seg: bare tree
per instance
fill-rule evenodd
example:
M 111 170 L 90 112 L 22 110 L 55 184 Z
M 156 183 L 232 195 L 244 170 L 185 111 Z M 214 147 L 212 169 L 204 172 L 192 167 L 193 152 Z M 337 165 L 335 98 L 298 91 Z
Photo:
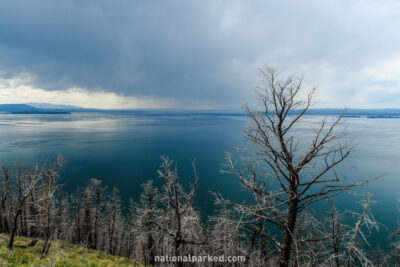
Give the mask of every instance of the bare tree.
M 44 243 L 42 251 L 42 257 L 47 254 L 49 250 L 51 245 L 51 241 L 56 230 L 55 222 L 57 221 L 55 209 L 54 196 L 58 186 L 56 182 L 59 176 L 59 173 L 63 167 L 64 163 L 64 157 L 59 154 L 54 163 L 50 163 L 46 168 L 43 178 L 42 195 L 41 199 L 42 199 L 40 207 L 41 208 L 40 215 L 39 227 L 41 230 L 42 236 L 44 240 Z
M 156 254 L 157 244 L 157 239 L 159 239 L 159 235 L 157 233 L 158 228 L 156 220 L 160 215 L 160 210 L 156 207 L 159 205 L 160 197 L 158 191 L 158 189 L 153 186 L 153 181 L 150 180 L 146 183 L 142 185 L 143 191 L 140 196 L 139 202 L 134 207 L 134 212 L 136 216 L 132 220 L 136 223 L 131 225 L 136 229 L 132 231 L 136 233 L 136 238 L 138 245 L 138 250 L 142 253 L 141 257 L 143 258 L 145 264 L 155 265 L 154 258 Z
M 8 214 L 9 214 L 10 206 L 10 175 L 9 171 L 7 167 L 3 165 L 2 168 L 2 172 L 4 179 L 4 181 L 1 187 L 1 195 L 0 226 L 0 231 L 3 232 L 7 232 L 9 233 L 11 231 L 10 226 L 10 220 Z
M 121 207 L 121 200 L 119 195 L 119 191 L 117 188 L 113 188 L 111 195 L 106 207 L 108 216 L 107 217 L 107 232 L 108 240 L 107 244 L 108 248 L 108 253 L 115 255 L 119 248 L 121 229 L 123 229 L 123 221 Z
M 282 234 L 280 240 L 273 240 L 278 245 L 280 266 L 289 266 L 291 261 L 294 238 L 294 233 L 298 220 L 299 213 L 305 210 L 312 203 L 333 197 L 354 187 L 364 184 L 366 180 L 345 183 L 343 178 L 336 172 L 336 167 L 348 157 L 352 149 L 351 144 L 343 141 L 343 133 L 338 133 L 336 129 L 344 115 L 333 117 L 331 123 L 326 116 L 310 138 L 305 139 L 296 134 L 296 126 L 312 105 L 315 92 L 315 88 L 311 89 L 304 100 L 299 100 L 303 89 L 302 78 L 290 77 L 281 80 L 276 70 L 267 67 L 260 70 L 263 81 L 263 86 L 259 88 L 258 98 L 262 110 L 252 109 L 245 105 L 245 110 L 252 124 L 246 131 L 246 137 L 254 146 L 253 157 L 247 159 L 245 172 L 237 169 L 229 153 L 226 159 L 227 171 L 237 176 L 240 180 L 243 187 L 251 192 L 256 196 L 257 202 L 261 201 L 262 205 L 249 205 L 235 204 L 239 209 L 248 214 L 259 218 L 280 230 Z
M 163 161 L 160 169 L 158 172 L 159 176 L 165 181 L 164 192 L 161 200 L 164 205 L 163 216 L 159 221 L 158 227 L 172 239 L 173 243 L 173 252 L 175 256 L 182 256 L 182 252 L 187 250 L 186 246 L 191 245 L 201 245 L 205 242 L 199 239 L 201 235 L 201 231 L 199 223 L 198 214 L 193 208 L 192 204 L 198 180 L 198 177 L 194 162 L 193 165 L 195 180 L 188 194 L 178 181 L 178 177 L 177 166 L 167 156 L 162 156 Z M 179 261 L 175 266 L 183 266 L 183 262 Z
M 35 172 L 32 176 L 30 180 L 22 184 L 20 188 L 21 188 L 21 195 L 16 204 L 16 207 L 12 210 L 14 211 L 12 223 L 12 228 L 9 242 L 8 247 L 9 250 L 13 250 L 13 248 L 15 237 L 16 232 L 18 228 L 18 220 L 22 212 L 23 207 L 31 191 L 40 180 L 42 175 L 41 170 L 38 169 L 40 168 L 35 168 Z
M 101 181 L 97 179 L 91 178 L 85 190 L 83 196 L 83 205 L 84 203 L 83 211 L 83 227 L 87 241 L 88 248 L 93 249 L 97 249 L 99 244 L 99 235 L 100 229 L 101 214 L 104 204 L 106 187 L 101 187 Z
M 400 221 L 399 219 L 397 229 L 394 230 L 389 237 L 391 240 L 391 249 L 390 251 L 386 253 L 386 255 L 383 260 L 385 261 L 383 262 L 389 266 L 396 266 L 396 267 L 400 266 Z M 399 202 L 400 204 L 400 199 Z M 399 210 L 400 212 L 400 207 Z
M 328 216 L 319 220 L 319 227 L 312 226 L 314 229 L 318 228 L 318 232 L 322 242 L 317 243 L 320 249 L 320 254 L 324 260 L 320 261 L 322 264 L 332 266 L 374 266 L 372 258 L 366 249 L 371 246 L 368 240 L 373 231 L 379 231 L 382 225 L 375 220 L 371 208 L 373 202 L 371 199 L 372 195 L 368 194 L 367 199 L 359 202 L 362 207 L 361 212 L 357 212 L 349 210 L 340 212 L 333 204 Z
M 346 267 L 361 265 L 362 266 L 374 266 L 372 262 L 368 257 L 366 252 L 364 249 L 365 245 L 370 246 L 367 238 L 372 232 L 374 230 L 378 231 L 380 227 L 380 224 L 376 222 L 376 221 L 371 210 L 371 206 L 372 202 L 370 193 L 366 200 L 360 203 L 362 206 L 362 212 L 358 213 L 354 211 L 348 211 L 356 219 L 356 223 L 344 234 L 344 238 L 343 242 L 346 249 L 345 257 Z
M 331 231 L 330 240 L 332 247 L 332 252 L 330 257 L 333 262 L 335 267 L 339 267 L 340 265 L 340 253 L 339 249 L 340 245 L 340 239 L 341 233 L 343 230 L 340 223 L 340 217 L 339 213 L 336 208 L 333 205 L 332 207 L 329 220 L 329 224 Z
M 226 206 L 222 205 L 221 209 L 218 214 L 209 218 L 210 226 L 208 241 L 209 251 L 210 255 L 216 256 L 225 255 L 244 255 L 249 251 L 246 248 L 246 236 L 243 231 L 243 223 L 241 215 L 233 210 Z M 216 263 L 217 266 L 222 266 L 225 264 L 223 263 L 218 264 Z M 249 254 L 252 253 L 254 251 L 250 249 Z M 249 255 L 247 261 L 248 261 L 251 256 Z
M 60 186 L 60 190 L 58 190 L 58 194 L 56 206 L 57 211 L 55 225 L 55 239 L 59 240 L 63 242 L 63 244 L 68 241 L 72 241 L 70 239 L 72 235 L 71 232 L 74 228 L 72 227 L 73 223 L 71 208 L 71 204 L 68 199 L 68 195 L 63 192 Z
M 42 163 L 38 163 L 31 169 L 25 169 L 23 172 L 20 166 L 17 171 L 18 181 L 18 197 L 15 203 L 15 207 L 11 209 L 12 215 L 12 225 L 10 238 L 8 246 L 9 250 L 13 249 L 15 237 L 20 224 L 17 224 L 22 213 L 27 200 L 30 198 L 37 201 L 30 204 L 33 206 L 41 206 L 41 211 L 39 214 L 38 226 L 41 230 L 41 235 L 45 240 L 45 246 L 43 249 L 44 252 L 48 251 L 49 245 L 48 241 L 50 237 L 51 229 L 51 205 L 50 201 L 54 192 L 52 187 L 53 183 L 58 176 L 58 173 L 61 169 L 63 161 L 62 156 L 59 156 L 53 166 L 49 166 L 47 160 Z M 39 196 L 34 197 L 32 196 L 37 188 L 41 188 Z

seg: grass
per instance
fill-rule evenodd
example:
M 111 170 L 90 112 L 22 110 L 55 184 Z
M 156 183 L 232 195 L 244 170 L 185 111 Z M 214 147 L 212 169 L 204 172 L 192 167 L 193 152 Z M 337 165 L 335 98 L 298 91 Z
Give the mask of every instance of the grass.
M 112 266 L 124 267 L 131 266 L 144 267 L 142 263 L 135 262 L 125 257 L 113 256 L 103 252 L 94 250 L 89 250 L 81 246 L 66 244 L 62 247 L 61 242 L 53 241 L 48 255 L 41 259 L 41 251 L 43 242 L 39 241 L 36 246 L 25 249 L 21 248 L 16 248 L 10 252 L 7 247 L 9 236 L 5 234 L 0 234 L 0 266 L 13 266 L 18 267 L 22 266 L 39 267 L 45 266 L 60 267 L 75 267 L 79 266 L 86 267 L 114 267 Z M 30 243 L 31 239 L 23 237 L 16 237 L 15 245 L 26 245 Z

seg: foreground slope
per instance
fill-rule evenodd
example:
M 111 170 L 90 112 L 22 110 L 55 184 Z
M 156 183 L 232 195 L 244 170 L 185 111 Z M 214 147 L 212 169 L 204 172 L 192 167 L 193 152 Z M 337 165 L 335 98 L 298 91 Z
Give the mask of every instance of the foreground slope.
M 8 235 L 4 234 L 0 234 L 0 266 L 54 266 L 73 267 L 77 266 L 104 267 L 109 267 L 116 266 L 123 267 L 132 266 L 143 267 L 144 265 L 123 257 L 113 256 L 100 251 L 93 250 L 89 250 L 83 247 L 69 244 L 62 244 L 61 242 L 53 241 L 49 254 L 41 259 L 41 251 L 43 243 L 40 240 L 34 247 L 24 248 L 16 248 L 10 253 L 7 248 Z M 31 239 L 22 237 L 17 237 L 15 243 L 16 246 L 27 246 L 31 241 Z

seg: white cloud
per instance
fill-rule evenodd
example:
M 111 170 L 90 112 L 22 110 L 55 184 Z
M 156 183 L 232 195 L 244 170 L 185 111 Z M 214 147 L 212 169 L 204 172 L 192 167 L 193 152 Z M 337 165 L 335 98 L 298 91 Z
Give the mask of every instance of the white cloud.
M 369 77 L 376 80 L 377 81 L 386 82 L 391 81 L 398 82 L 400 78 L 400 55 L 393 55 L 385 59 L 376 62 L 372 65 L 367 67 L 363 70 L 365 74 L 366 77 Z
M 124 96 L 111 92 L 101 91 L 89 91 L 82 88 L 75 87 L 64 90 L 56 90 L 50 91 L 32 87 L 30 83 L 32 79 L 29 74 L 24 73 L 12 78 L 4 78 L 0 79 L 0 104 L 21 103 L 40 103 L 61 104 L 74 105 L 87 108 L 118 109 L 131 109 L 154 108 L 170 108 L 174 107 L 174 100 L 170 98 L 163 98 L 165 99 L 145 97 L 141 98 L 129 96 Z

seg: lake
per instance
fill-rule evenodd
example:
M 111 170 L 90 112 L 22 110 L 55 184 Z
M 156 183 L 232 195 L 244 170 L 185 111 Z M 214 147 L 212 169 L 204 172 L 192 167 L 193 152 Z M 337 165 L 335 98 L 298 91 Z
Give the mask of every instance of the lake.
M 157 185 L 161 182 L 156 172 L 161 162 L 160 155 L 166 155 L 177 161 L 182 183 L 186 185 L 193 180 L 191 162 L 196 158 L 198 171 L 200 177 L 196 202 L 203 214 L 212 214 L 214 200 L 209 191 L 219 192 L 229 198 L 241 200 L 247 197 L 235 178 L 220 172 L 225 152 L 235 152 L 237 147 L 248 146 L 244 141 L 243 132 L 248 123 L 247 118 L 242 116 L 128 114 L 75 113 L 63 115 L 22 115 L 0 114 L 0 161 L 6 164 L 13 164 L 17 159 L 25 163 L 31 163 L 44 158 L 54 158 L 57 153 L 63 154 L 68 159 L 60 179 L 66 191 L 74 191 L 78 185 L 83 185 L 91 178 L 101 179 L 106 186 L 119 188 L 124 201 L 128 201 L 129 197 L 137 199 L 141 191 L 140 185 L 149 179 L 153 179 Z M 340 171 L 349 177 L 363 178 L 386 174 L 382 178 L 356 190 L 361 193 L 372 192 L 377 203 L 373 207 L 376 219 L 392 229 L 400 217 L 398 200 L 400 196 L 400 119 L 371 118 L 345 118 L 341 126 L 348 134 L 347 138 L 358 144 L 349 159 L 343 164 Z M 306 116 L 299 126 L 297 134 L 306 137 L 322 118 L 321 116 Z M 354 197 L 344 195 L 338 198 L 338 205 L 342 208 L 359 208 Z

